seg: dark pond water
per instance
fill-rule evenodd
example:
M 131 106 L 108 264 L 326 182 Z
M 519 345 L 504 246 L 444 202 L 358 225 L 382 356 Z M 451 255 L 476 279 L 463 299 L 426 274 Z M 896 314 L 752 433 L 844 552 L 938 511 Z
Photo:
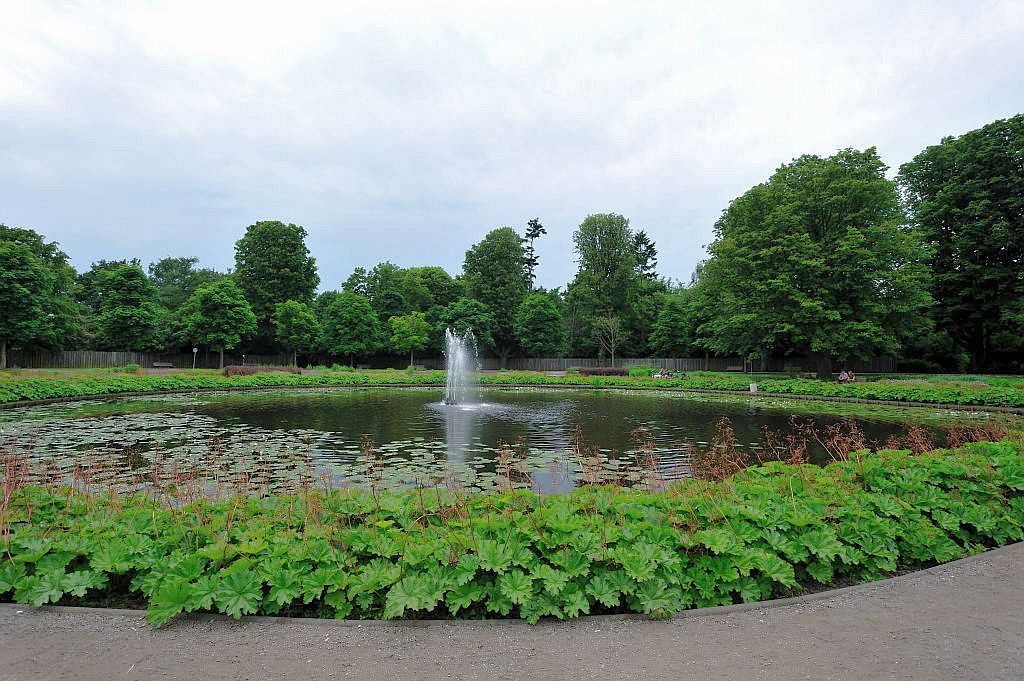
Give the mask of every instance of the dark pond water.
M 0 412 L 0 437 L 6 449 L 28 456 L 34 474 L 70 475 L 77 466 L 97 480 L 139 484 L 152 479 L 155 466 L 161 479 L 187 472 L 204 479 L 273 487 L 309 477 L 330 485 L 366 484 L 372 479 L 392 487 L 443 481 L 483 489 L 510 482 L 543 490 L 572 488 L 580 475 L 578 445 L 600 462 L 600 469 L 610 478 L 636 482 L 638 441 L 650 441 L 662 478 L 684 477 L 688 472 L 689 444 L 707 445 L 723 417 L 728 418 L 741 446 L 759 448 L 764 428 L 787 432 L 791 413 L 760 400 L 735 399 L 725 401 L 671 393 L 611 391 L 489 390 L 481 392 L 482 404 L 471 407 L 442 406 L 439 389 L 369 389 L 231 393 L 87 401 Z M 858 425 L 869 439 L 882 442 L 905 427 L 889 413 L 875 418 L 858 418 Z M 502 444 L 514 445 L 515 477 L 500 465 Z M 844 420 L 837 415 L 812 415 L 819 428 Z

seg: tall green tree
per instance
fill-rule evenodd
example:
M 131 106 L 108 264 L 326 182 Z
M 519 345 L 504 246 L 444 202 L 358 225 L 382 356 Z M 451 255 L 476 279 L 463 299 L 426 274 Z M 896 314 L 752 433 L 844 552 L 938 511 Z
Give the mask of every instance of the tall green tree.
M 649 237 L 644 230 L 639 230 L 633 236 L 633 248 L 636 259 L 636 272 L 639 277 L 653 279 L 657 277 L 656 271 L 657 263 L 657 251 L 655 243 Z
M 449 328 L 459 333 L 472 332 L 480 349 L 492 350 L 494 346 L 494 335 L 496 324 L 494 317 L 487 306 L 477 300 L 464 297 L 438 310 L 436 317 L 435 335 L 443 339 L 445 329 Z
M 260 221 L 248 227 L 244 236 L 235 245 L 235 277 L 257 317 L 257 334 L 255 342 L 265 348 L 273 345 L 272 318 L 277 304 L 290 300 L 308 304 L 312 302 L 319 280 L 315 261 L 305 243 L 307 232 L 303 227 L 278 221 Z
M 485 304 L 495 320 L 494 333 L 494 350 L 500 360 L 502 368 L 506 366 L 509 357 L 516 348 L 516 337 L 514 327 L 515 312 L 527 293 L 528 287 L 522 239 L 516 231 L 509 226 L 490 231 L 482 241 L 472 246 L 466 253 L 463 269 L 463 277 L 468 295 Z
M 528 289 L 529 291 L 533 291 L 536 278 L 536 269 L 539 263 L 539 259 L 536 253 L 534 242 L 539 237 L 546 234 L 546 230 L 538 218 L 534 218 L 528 221 L 524 237 L 525 248 L 524 249 L 524 260 Z
M 127 351 L 143 351 L 156 347 L 160 339 L 164 313 L 157 302 L 157 291 L 139 264 L 130 263 L 107 266 L 96 269 L 91 285 L 92 291 L 99 307 L 99 313 L 96 319 L 98 345 L 103 349 Z
M 325 311 L 341 294 L 340 292 L 331 290 L 320 293 L 316 298 L 313 305 L 314 310 L 318 320 L 322 326 L 325 316 Z
M 194 257 L 168 257 L 149 264 L 148 271 L 150 279 L 156 288 L 158 300 L 167 310 L 176 311 L 198 287 L 216 281 L 224 275 L 214 270 L 206 268 L 197 268 L 200 259 Z
M 830 376 L 832 361 L 897 353 L 902 339 L 924 327 L 923 309 L 929 302 L 923 250 L 915 234 L 902 228 L 904 221 L 895 184 L 885 177 L 886 168 L 873 148 L 862 151 L 847 149 L 827 158 L 806 155 L 778 169 L 765 184 L 759 184 L 732 202 L 715 225 L 716 236 L 695 291 L 698 313 L 707 320 L 698 329 L 702 345 L 717 353 L 762 358 L 775 354 L 795 354 L 816 357 L 820 376 Z
M 528 357 L 542 357 L 559 356 L 564 351 L 565 337 L 564 326 L 561 312 L 551 296 L 545 293 L 533 293 L 524 298 L 517 310 L 515 320 L 515 331 L 523 350 Z
M 1016 321 L 1024 294 L 1024 113 L 1008 119 L 996 121 L 958 137 L 948 137 L 918 154 L 913 160 L 901 167 L 898 179 L 905 191 L 911 222 L 929 246 L 929 263 L 932 274 L 932 294 L 938 303 L 933 312 L 938 331 L 947 333 L 969 353 L 971 365 L 975 370 L 987 369 L 997 348 L 1024 352 L 1024 328 Z
M 636 248 L 636 236 L 630 227 L 628 219 L 619 214 L 596 214 L 586 217 L 572 237 L 578 257 L 579 271 L 578 279 L 585 279 L 587 286 L 592 289 L 601 313 L 622 314 L 626 312 L 629 293 L 637 275 L 638 259 Z
M 603 317 L 615 317 L 620 321 L 619 342 L 638 352 L 643 352 L 657 313 L 659 300 L 667 286 L 656 276 L 657 253 L 655 245 L 644 231 L 633 231 L 627 218 L 616 213 L 589 215 L 580 225 L 573 237 L 579 264 L 578 272 L 566 293 L 569 334 L 573 352 L 592 354 L 599 350 L 593 327 L 594 320 Z
M 690 302 L 690 291 L 684 290 L 665 296 L 652 331 L 650 342 L 650 351 L 658 357 L 688 357 L 694 352 L 694 342 L 697 323 L 692 313 Z
M 104 288 L 100 284 L 105 281 L 105 274 L 124 265 L 129 265 L 141 268 L 141 261 L 137 259 L 107 260 L 103 259 L 92 263 L 90 269 L 78 275 L 78 293 L 80 302 L 94 315 L 99 315 L 103 306 L 103 300 Z
M 342 286 L 345 292 L 364 295 L 369 301 L 382 323 L 386 323 L 393 316 L 400 316 L 416 308 L 410 304 L 410 298 L 425 298 L 428 294 L 418 282 L 411 282 L 403 269 L 390 262 L 386 261 L 377 264 L 368 272 L 362 268 L 357 268 Z M 416 285 L 416 290 L 409 291 L 409 283 Z
M 406 315 L 392 317 L 389 321 L 391 332 L 390 342 L 393 350 L 402 353 L 408 352 L 410 357 L 410 366 L 414 365 L 414 352 L 425 348 L 429 342 L 430 327 L 423 312 L 413 311 Z
M 348 277 L 342 285 L 342 290 L 348 293 L 352 293 L 364 296 L 368 296 L 368 271 L 363 267 L 356 267 L 352 274 Z
M 0 325 L 6 326 L 7 339 L 0 338 L 0 345 L 6 339 L 10 345 L 61 348 L 81 344 L 87 337 L 85 310 L 76 300 L 79 290 L 76 273 L 56 243 L 45 241 L 44 237 L 33 230 L 11 227 L 0 224 L 0 245 L 6 246 L 4 266 L 0 266 L 0 286 L 4 287 L 4 301 L 0 303 Z M 32 273 L 38 270 L 39 277 L 34 280 Z
M 381 348 L 383 335 L 379 319 L 366 297 L 358 294 L 345 292 L 336 295 L 324 311 L 321 322 L 322 328 L 322 344 L 327 354 L 348 357 L 350 365 L 354 366 L 354 358 L 373 355 Z
M 460 298 L 463 292 L 463 286 L 442 268 L 437 266 L 424 266 L 404 269 L 404 273 L 409 282 L 406 286 L 414 292 L 411 296 L 407 292 L 406 296 L 415 309 L 425 311 L 434 306 L 446 306 Z
M 275 338 L 278 343 L 292 353 L 292 366 L 297 366 L 297 355 L 299 351 L 306 352 L 315 349 L 320 339 L 321 333 L 321 327 L 316 317 L 308 305 L 295 301 L 287 301 L 277 305 L 273 320 L 275 331 Z
M 52 277 L 41 260 L 34 255 L 26 245 L 0 240 L 0 271 L 3 275 L 0 279 L 0 323 L 0 370 L 7 367 L 7 349 L 9 344 L 29 344 L 46 334 L 45 324 L 48 293 L 52 287 Z
M 200 346 L 219 350 L 219 367 L 224 368 L 224 351 L 237 348 L 242 342 L 257 332 L 257 318 L 243 292 L 232 277 L 226 277 L 196 290 L 179 310 L 186 335 L 190 341 Z

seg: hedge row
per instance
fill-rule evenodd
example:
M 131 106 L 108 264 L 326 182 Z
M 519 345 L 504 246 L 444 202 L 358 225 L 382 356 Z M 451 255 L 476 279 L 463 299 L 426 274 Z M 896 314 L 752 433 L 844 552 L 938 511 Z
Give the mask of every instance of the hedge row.
M 225 389 L 249 387 L 409 385 L 443 385 L 445 372 L 438 371 L 410 373 L 395 371 L 375 372 L 337 372 L 296 375 L 277 373 L 230 377 L 199 373 L 181 372 L 158 376 L 105 375 L 85 374 L 62 378 L 0 377 L 0 403 L 70 397 L 98 396 L 128 392 L 161 392 L 200 389 Z M 766 393 L 929 403 L 1011 407 L 1024 407 L 1024 388 L 960 383 L 941 384 L 879 381 L 849 384 L 841 384 L 809 379 L 764 379 L 758 381 L 759 390 Z M 481 376 L 485 385 L 556 385 L 598 387 L 663 388 L 749 392 L 749 378 L 742 375 L 693 373 L 681 378 L 662 379 L 619 376 L 577 376 L 554 377 L 532 372 L 506 372 Z

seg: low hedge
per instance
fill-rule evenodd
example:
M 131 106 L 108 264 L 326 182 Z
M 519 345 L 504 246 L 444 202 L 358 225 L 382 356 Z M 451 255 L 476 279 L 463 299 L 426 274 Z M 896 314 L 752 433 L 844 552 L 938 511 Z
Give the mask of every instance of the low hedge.
M 535 623 L 542 617 L 572 618 L 585 613 L 639 612 L 661 617 L 686 608 L 763 600 L 830 585 L 878 579 L 900 571 L 940 563 L 1024 538 L 1024 449 L 1019 442 L 983 443 L 916 456 L 904 451 L 865 452 L 824 467 L 773 463 L 745 470 L 720 484 L 689 479 L 657 494 L 616 488 L 583 488 L 566 495 L 538 496 L 528 492 L 468 495 L 440 489 L 414 490 L 397 495 L 351 490 L 180 503 L 172 498 L 93 496 L 40 488 L 17 488 L 0 519 L 8 556 L 0 560 L 0 597 L 35 606 L 47 604 L 147 603 L 147 620 L 158 626 L 179 613 L 192 611 L 347 618 L 476 618 L 513 615 Z
M 255 387 L 409 385 L 432 386 L 444 384 L 444 371 L 415 372 L 375 371 L 292 375 L 277 373 L 227 377 L 204 373 L 179 372 L 166 375 L 145 375 L 141 376 L 81 374 L 65 378 L 0 377 L 0 403 L 72 397 L 88 397 L 130 392 L 158 392 Z M 943 383 L 880 381 L 844 384 L 808 379 L 761 378 L 757 380 L 759 392 L 799 396 L 815 396 L 978 406 L 1024 407 L 1024 388 L 1016 385 L 998 386 L 968 383 Z M 694 373 L 676 378 L 664 378 L 616 376 L 549 376 L 533 372 L 503 372 L 481 375 L 483 385 L 561 385 L 565 386 L 708 390 L 749 392 L 750 377 L 742 375 Z
M 582 376 L 629 376 L 630 374 L 628 370 L 622 367 L 581 367 L 576 371 Z
M 271 372 L 240 376 L 226 376 L 208 373 L 192 373 L 183 371 L 164 375 L 129 376 L 84 374 L 63 378 L 43 378 L 23 377 L 0 379 L 0 403 L 75 397 L 91 397 L 136 392 L 169 392 L 193 390 L 307 386 L 430 385 L 444 385 L 444 371 L 413 374 L 402 372 L 376 372 L 372 374 L 353 372 L 334 372 L 322 374 L 293 374 Z
M 891 401 L 988 406 L 1024 407 L 1024 388 L 950 382 L 946 384 L 902 381 L 880 381 L 846 384 L 810 379 L 758 378 L 756 382 L 760 392 L 802 396 L 813 396 Z M 483 376 L 482 383 L 489 385 L 578 385 L 599 387 L 666 388 L 749 392 L 751 377 L 740 374 L 692 373 L 676 378 L 597 376 L 585 377 L 581 376 L 552 377 L 530 372 L 512 372 Z
M 246 365 L 229 365 L 224 367 L 223 372 L 224 376 L 244 376 L 262 373 L 284 373 L 297 375 L 302 373 L 301 369 L 297 367 L 285 366 L 268 366 Z

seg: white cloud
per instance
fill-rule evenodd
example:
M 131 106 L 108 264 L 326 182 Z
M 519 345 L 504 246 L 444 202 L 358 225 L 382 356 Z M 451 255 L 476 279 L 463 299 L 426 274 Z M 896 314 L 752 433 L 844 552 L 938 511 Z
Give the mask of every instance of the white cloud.
M 355 266 L 387 258 L 406 265 L 438 262 L 456 271 L 466 248 L 493 227 L 541 216 L 551 232 L 540 246 L 542 283 L 559 286 L 572 276 L 571 230 L 588 212 L 621 211 L 657 239 L 665 274 L 686 279 L 711 234 L 711 224 L 728 201 L 796 155 L 875 145 L 894 167 L 937 139 L 1022 110 L 1024 74 L 1018 44 L 1024 21 L 1021 3 L 859 3 L 838 7 L 807 3 L 687 7 L 679 3 L 630 4 L 479 4 L 175 2 L 162 5 L 24 3 L 0 18 L 0 220 L 35 227 L 64 244 L 79 266 L 105 256 L 155 258 L 170 253 L 199 254 L 208 265 L 229 267 L 233 240 L 255 219 L 280 218 L 307 225 L 326 286 L 334 286 Z

